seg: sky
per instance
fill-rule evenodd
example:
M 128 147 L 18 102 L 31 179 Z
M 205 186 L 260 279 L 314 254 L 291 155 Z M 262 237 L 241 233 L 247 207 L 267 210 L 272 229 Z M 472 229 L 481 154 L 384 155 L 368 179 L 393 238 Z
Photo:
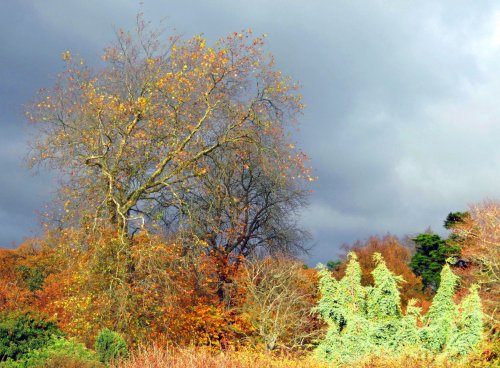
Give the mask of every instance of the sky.
M 210 42 L 235 31 L 251 28 L 255 34 L 267 34 L 267 50 L 275 55 L 278 68 L 301 84 L 306 107 L 300 119 L 300 130 L 293 134 L 297 143 L 311 158 L 311 165 L 318 180 L 311 184 L 310 205 L 301 213 L 300 224 L 311 232 L 313 249 L 306 262 L 313 264 L 337 258 L 342 245 L 365 239 L 371 235 L 414 235 L 429 228 L 446 236 L 442 224 L 448 212 L 465 210 L 469 204 L 500 197 L 500 3 L 496 1 L 443 0 L 439 1 L 239 0 L 156 0 L 135 1 L 121 0 L 2 0 L 0 16 L 0 246 L 10 247 L 39 232 L 39 213 L 51 200 L 57 187 L 57 173 L 42 168 L 33 173 L 25 164 L 31 130 L 23 116 L 24 107 L 41 87 L 50 87 L 63 67 L 61 53 L 68 50 L 83 57 L 91 63 L 98 60 L 104 48 L 113 42 L 116 28 L 133 29 L 136 15 L 140 10 L 156 26 L 162 21 L 168 33 L 188 37 L 203 34 Z

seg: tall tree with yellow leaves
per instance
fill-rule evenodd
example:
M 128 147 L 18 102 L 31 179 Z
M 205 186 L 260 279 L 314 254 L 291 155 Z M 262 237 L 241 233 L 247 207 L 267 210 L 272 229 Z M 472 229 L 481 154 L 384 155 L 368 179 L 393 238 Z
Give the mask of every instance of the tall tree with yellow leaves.
M 115 228 L 124 242 L 136 230 L 161 219 L 165 209 L 181 207 L 183 194 L 189 191 L 197 180 L 202 180 L 209 167 L 205 160 L 208 155 L 223 150 L 231 150 L 236 154 L 235 147 L 251 146 L 255 149 L 265 150 L 268 164 L 273 162 L 272 157 L 287 157 L 276 161 L 285 170 L 296 172 L 296 176 L 307 176 L 300 153 L 286 143 L 285 130 L 302 108 L 300 96 L 296 92 L 297 86 L 275 69 L 273 58 L 263 54 L 263 38 L 252 38 L 250 32 L 234 33 L 210 46 L 200 35 L 186 41 L 172 36 L 167 43 L 162 43 L 160 34 L 150 31 L 140 16 L 135 36 L 120 30 L 116 44 L 106 50 L 103 56 L 105 66 L 95 70 L 67 52 L 62 55 L 67 65 L 53 89 L 43 91 L 27 114 L 37 130 L 31 162 L 35 164 L 46 162 L 64 173 L 66 199 L 65 210 L 87 220 L 85 224 L 90 228 L 103 224 Z

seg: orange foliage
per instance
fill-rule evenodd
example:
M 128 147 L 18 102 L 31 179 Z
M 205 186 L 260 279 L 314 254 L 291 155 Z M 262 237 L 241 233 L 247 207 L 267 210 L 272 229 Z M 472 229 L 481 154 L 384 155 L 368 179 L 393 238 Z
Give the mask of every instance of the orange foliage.
M 24 259 L 19 250 L 0 249 L 0 310 L 9 310 L 20 309 L 30 301 L 31 294 L 27 288 L 21 282 L 17 269 L 18 267 Z
M 36 308 L 40 305 L 39 300 L 39 292 L 43 288 L 45 279 L 49 274 L 53 272 L 54 265 L 53 258 L 53 252 L 45 247 L 35 239 L 29 239 L 24 242 L 16 249 L 0 249 L 0 310 L 15 310 L 32 308 Z
M 216 350 L 238 347 L 240 337 L 251 333 L 252 327 L 237 311 L 236 306 L 241 291 L 227 283 L 225 287 L 233 287 L 225 293 L 227 299 L 221 302 L 217 294 L 221 267 L 226 267 L 227 278 L 235 276 L 236 268 L 231 265 L 217 262 L 209 255 L 184 255 L 182 247 L 174 242 L 165 241 L 162 237 L 143 232 L 132 239 L 130 255 L 121 254 L 121 241 L 114 230 L 101 230 L 99 235 L 83 234 L 67 229 L 62 232 L 47 233 L 43 238 L 27 242 L 15 250 L 0 250 L 0 310 L 34 309 L 57 319 L 60 327 L 71 336 L 75 336 L 91 346 L 99 330 L 104 327 L 123 332 L 130 343 L 157 341 L 179 345 L 204 345 Z M 19 270 L 21 266 L 32 267 L 36 265 L 43 275 L 38 289 L 32 291 Z
M 160 238 L 152 237 L 146 242 L 137 241 L 134 246 L 135 261 L 136 267 L 134 275 L 133 292 L 138 302 L 136 313 L 149 324 L 149 340 L 169 342 L 178 345 L 208 345 L 215 349 L 224 349 L 231 345 L 237 344 L 237 337 L 241 336 L 243 330 L 248 329 L 248 324 L 235 313 L 232 305 L 233 301 L 220 301 L 217 294 L 219 286 L 219 274 L 222 264 L 215 262 L 211 256 L 201 254 L 195 258 L 188 259 L 182 256 L 182 249 L 179 245 L 162 242 Z M 232 276 L 234 269 L 229 265 L 225 271 Z M 229 299 L 235 292 L 229 292 L 225 294 Z

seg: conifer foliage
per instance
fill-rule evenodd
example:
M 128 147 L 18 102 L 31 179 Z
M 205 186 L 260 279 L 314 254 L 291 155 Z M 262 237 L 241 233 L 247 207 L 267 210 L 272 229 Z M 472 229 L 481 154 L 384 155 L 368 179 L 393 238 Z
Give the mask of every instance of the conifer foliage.
M 100 361 L 104 363 L 109 363 L 110 361 L 122 359 L 128 357 L 128 350 L 124 338 L 119 334 L 104 327 L 100 332 L 96 338 L 95 349 Z
M 411 300 L 408 305 L 406 314 L 402 314 L 399 287 L 405 280 L 389 271 L 381 255 L 377 253 L 373 256 L 377 266 L 373 272 L 374 286 L 361 286 L 361 268 L 354 253 L 350 253 L 350 260 L 344 277 L 337 281 L 326 268 L 322 267 L 319 272 L 321 297 L 315 310 L 328 325 L 327 333 L 316 349 L 316 353 L 322 360 L 351 362 L 369 354 L 383 354 L 396 355 L 409 346 L 421 351 L 436 354 L 444 353 L 455 358 L 465 355 L 476 347 L 482 338 L 483 318 L 477 286 L 472 287 L 469 293 L 458 306 L 453 300 L 458 278 L 446 264 L 440 276 L 442 281 L 429 311 L 425 316 L 421 316 L 419 308 L 415 307 L 415 301 Z

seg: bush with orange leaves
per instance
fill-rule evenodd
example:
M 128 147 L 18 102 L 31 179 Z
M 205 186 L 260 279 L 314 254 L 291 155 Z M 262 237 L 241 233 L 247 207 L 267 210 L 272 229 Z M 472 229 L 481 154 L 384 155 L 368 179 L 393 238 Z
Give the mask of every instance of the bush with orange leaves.
M 134 293 L 140 302 L 141 317 L 146 321 L 149 327 L 148 340 L 184 346 L 188 345 L 209 346 L 215 350 L 223 350 L 240 345 L 240 339 L 252 328 L 237 312 L 235 306 L 238 296 L 238 292 L 235 287 L 228 288 L 225 300 L 220 300 L 217 292 L 220 287 L 220 262 L 214 262 L 212 255 L 202 254 L 195 255 L 191 254 L 184 255 L 182 246 L 163 242 L 158 238 L 150 237 L 148 242 L 138 242 L 135 251 L 136 257 L 134 262 L 137 266 L 134 272 Z M 227 271 L 233 276 L 236 270 Z
M 154 339 L 180 344 L 200 343 L 210 341 L 213 336 L 207 337 L 209 326 L 213 330 L 213 325 L 224 318 L 215 313 L 210 314 L 208 309 L 202 307 L 210 305 L 203 295 L 206 285 L 197 284 L 200 265 L 188 261 L 181 255 L 182 249 L 175 243 L 144 233 L 133 238 L 130 247 L 130 253 L 124 252 L 121 241 L 114 231 L 109 230 L 92 239 L 87 239 L 84 249 L 75 246 L 74 240 L 80 240 L 77 236 L 66 244 L 65 251 L 72 252 L 72 259 L 76 261 L 71 264 L 71 268 L 60 274 L 66 281 L 62 284 L 58 278 L 49 278 L 45 290 L 49 293 L 57 284 L 62 290 L 61 295 L 48 302 L 45 309 L 49 311 L 60 311 L 58 315 L 62 328 L 71 335 L 77 336 L 91 346 L 98 331 L 105 327 L 122 333 L 132 345 Z M 200 317 L 204 322 L 204 326 L 200 327 Z
M 52 274 L 61 270 L 55 258 L 56 254 L 53 248 L 47 246 L 47 242 L 51 240 L 46 236 L 42 242 L 40 239 L 29 239 L 25 241 L 16 249 L 0 249 L 0 310 L 14 310 L 39 309 L 43 300 L 42 294 L 48 277 Z
M 18 268 L 25 259 L 24 249 L 18 249 L 14 250 L 6 249 L 0 249 L 0 310 L 7 310 L 22 309 L 25 305 L 29 304 L 33 296 L 33 295 L 20 277 L 21 276 Z
M 67 229 L 47 233 L 43 238 L 27 242 L 18 250 L 0 250 L 0 309 L 12 310 L 25 309 L 37 310 L 57 319 L 60 327 L 67 333 L 92 346 L 97 332 L 105 327 L 122 333 L 132 345 L 154 341 L 181 345 L 205 345 L 217 350 L 240 346 L 240 339 L 252 331 L 252 325 L 237 312 L 238 290 L 234 286 L 226 293 L 228 300 L 220 301 L 217 294 L 221 264 L 214 261 L 212 255 L 188 253 L 178 243 L 144 232 L 131 239 L 130 252 L 123 252 L 122 243 L 114 230 L 102 229 L 94 234 Z M 227 265 L 232 276 L 238 271 Z

